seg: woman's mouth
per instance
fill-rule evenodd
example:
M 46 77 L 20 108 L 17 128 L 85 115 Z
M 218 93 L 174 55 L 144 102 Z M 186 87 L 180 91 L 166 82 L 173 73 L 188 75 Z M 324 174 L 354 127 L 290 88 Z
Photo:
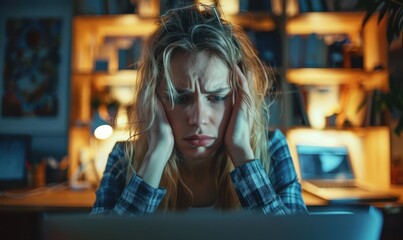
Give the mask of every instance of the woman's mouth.
M 194 135 L 190 136 L 183 139 L 191 145 L 195 147 L 199 147 L 206 146 L 210 145 L 214 140 L 214 138 L 209 136 L 203 135 Z

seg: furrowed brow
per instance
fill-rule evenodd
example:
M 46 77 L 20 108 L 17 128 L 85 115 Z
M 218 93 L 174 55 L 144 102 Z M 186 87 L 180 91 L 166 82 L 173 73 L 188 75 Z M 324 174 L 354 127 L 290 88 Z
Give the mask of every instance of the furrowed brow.
M 232 89 L 229 87 L 221 87 L 223 88 L 219 88 L 211 90 L 203 90 L 203 93 L 206 94 L 220 94 L 225 92 L 225 93 L 230 91 Z M 192 93 L 192 91 L 188 89 L 181 89 L 175 88 L 176 92 L 181 95 L 184 94 L 188 94 Z M 168 92 L 166 89 L 165 93 L 168 94 Z
M 207 94 L 218 94 L 222 93 L 226 92 L 225 93 L 230 91 L 230 87 L 221 87 L 223 88 L 219 88 L 211 90 L 204 90 L 203 92 Z

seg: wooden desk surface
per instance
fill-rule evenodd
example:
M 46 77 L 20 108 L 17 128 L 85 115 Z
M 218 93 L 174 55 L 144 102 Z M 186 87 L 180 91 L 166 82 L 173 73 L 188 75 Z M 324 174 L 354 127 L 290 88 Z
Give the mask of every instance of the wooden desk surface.
M 3 239 L 28 239 L 26 240 L 42 239 L 43 214 L 55 212 L 59 213 L 62 212 L 71 213 L 82 212 L 89 213 L 95 200 L 95 189 L 73 190 L 65 186 L 64 188 L 58 188 L 45 191 L 32 190 L 28 191 L 15 191 L 7 192 L 8 196 L 0 195 L 0 232 Z M 401 215 L 391 214 L 385 214 L 381 240 L 403 239 L 401 228 Z M 303 192 L 303 197 L 307 206 L 311 207 L 327 205 L 326 201 L 306 192 Z M 399 212 L 403 204 L 403 186 L 391 189 L 402 196 L 400 200 L 401 205 L 397 205 Z M 381 208 L 387 211 L 382 212 L 388 212 L 388 208 Z
M 91 208 L 95 200 L 95 189 L 74 190 L 66 188 L 64 189 L 50 190 L 38 193 L 32 194 L 30 193 L 34 190 L 29 190 L 21 191 L 23 190 L 7 192 L 12 194 L 12 196 L 0 196 L 0 209 L 11 208 L 36 208 L 45 210 L 51 208 Z M 307 192 L 303 192 L 303 196 L 304 200 L 307 205 L 325 205 L 328 203 L 326 201 L 311 194 Z
M 391 206 L 395 205 L 402 206 L 403 206 L 403 185 L 394 185 L 387 189 L 387 190 L 401 197 L 395 202 L 387 202 L 371 203 L 372 205 L 380 207 Z M 303 196 L 305 203 L 307 206 L 328 205 L 327 201 L 316 196 L 308 192 L 304 191 L 303 192 Z
M 95 189 L 73 190 L 67 187 L 62 188 L 46 189 L 40 189 L 20 191 L 15 191 L 7 192 L 11 196 L 0 196 L 0 209 L 21 208 L 29 208 L 42 210 L 53 209 L 91 209 L 95 200 Z M 314 195 L 304 191 L 303 196 L 306 206 L 328 205 L 327 201 L 317 197 Z M 398 202 L 392 204 L 403 205 L 403 186 L 394 186 L 389 190 L 401 196 Z
M 67 187 L 61 188 L 46 188 L 27 190 L 16 190 L 7 192 L 0 197 L 0 209 L 11 209 L 9 208 L 17 209 L 15 208 L 26 209 L 28 208 L 33 209 L 43 210 L 56 209 L 80 209 L 84 210 L 86 209 L 90 210 L 95 200 L 95 190 L 91 189 L 73 190 Z

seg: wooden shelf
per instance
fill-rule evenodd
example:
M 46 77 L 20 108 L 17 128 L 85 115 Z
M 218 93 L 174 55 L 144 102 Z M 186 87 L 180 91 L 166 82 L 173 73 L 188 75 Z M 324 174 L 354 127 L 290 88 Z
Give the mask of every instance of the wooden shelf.
M 275 29 L 276 25 L 271 15 L 266 13 L 240 13 L 242 14 L 226 16 L 228 17 L 225 18 L 232 23 L 233 23 L 247 29 L 251 29 L 257 31 L 271 31 Z
M 131 15 L 97 16 L 83 16 L 75 17 L 73 21 L 73 32 L 72 49 L 73 53 L 72 58 L 72 68 L 74 72 L 81 72 L 92 73 L 97 52 L 104 43 L 106 37 L 142 37 L 151 34 L 156 28 L 155 19 L 147 18 L 141 18 L 135 14 Z
M 113 15 L 91 16 L 78 16 L 74 17 L 73 22 L 75 27 L 79 29 L 85 29 L 89 30 L 94 33 L 96 33 L 97 37 L 102 38 L 106 36 L 142 36 L 147 35 L 153 32 L 156 28 L 156 19 L 150 18 L 142 18 L 134 14 L 123 14 L 121 15 Z
M 132 87 L 136 85 L 137 70 L 122 70 L 115 73 L 102 72 L 88 73 L 74 73 L 74 77 L 85 78 L 89 79 L 90 80 L 97 90 L 101 90 L 102 88 L 110 86 L 111 87 L 126 87 L 124 86 Z
M 385 70 L 373 72 L 369 72 L 361 69 L 345 69 L 323 68 L 296 68 L 292 69 L 288 69 L 286 72 L 286 79 L 290 82 L 295 84 L 306 85 L 328 85 L 351 84 L 361 84 L 368 90 L 372 89 L 377 88 L 384 90 L 388 90 L 388 71 Z
M 318 13 L 306 13 L 295 16 L 288 19 L 286 25 L 286 33 L 290 35 L 305 35 L 314 33 L 319 34 L 339 34 L 344 33 L 352 35 L 360 32 L 362 27 L 362 22 L 364 18 L 365 14 L 360 12 L 342 13 L 336 13 L 330 12 L 322 13 Z

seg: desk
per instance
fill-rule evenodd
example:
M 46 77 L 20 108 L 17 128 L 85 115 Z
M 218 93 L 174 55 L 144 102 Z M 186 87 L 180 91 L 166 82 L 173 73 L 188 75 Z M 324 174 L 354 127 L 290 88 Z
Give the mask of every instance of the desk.
M 392 202 L 386 202 L 372 203 L 370 204 L 378 207 L 397 206 L 403 206 L 403 185 L 395 185 L 390 187 L 387 191 L 391 192 L 401 197 L 399 199 L 397 202 L 390 203 Z M 308 192 L 304 191 L 303 192 L 303 196 L 305 203 L 307 206 L 328 205 L 329 203 L 325 200 L 318 197 Z
M 36 211 L 47 211 L 51 210 L 62 211 L 90 211 L 95 200 L 95 190 L 91 189 L 76 190 L 72 190 L 66 187 L 62 188 L 47 189 L 43 191 L 27 190 L 12 191 L 11 193 L 13 197 L 0 196 L 0 210 L 14 209 Z
M 9 240 L 39 240 L 43 239 L 42 235 L 43 219 L 46 214 L 53 213 L 89 213 L 95 200 L 95 192 L 93 189 L 77 190 L 72 190 L 66 187 L 59 187 L 28 190 L 23 190 L 6 192 L 12 197 L 0 196 L 0 239 Z
M 62 189 L 57 189 L 45 191 L 41 194 L 34 195 L 29 197 L 18 199 L 0 196 L 0 209 L 21 208 L 29 209 L 46 210 L 56 209 L 63 210 L 90 210 L 95 200 L 95 189 L 73 190 L 66 188 L 60 188 Z M 307 192 L 303 191 L 303 196 L 306 206 L 328 205 L 327 201 Z M 384 206 L 399 205 L 403 205 L 403 185 L 401 186 L 392 186 L 389 191 L 401 196 L 397 203 L 375 203 L 373 204 L 380 207 Z M 27 190 L 12 191 L 13 194 L 20 195 L 27 193 Z
M 40 230 L 44 214 L 55 212 L 58 213 L 89 213 L 95 200 L 95 189 L 79 190 L 72 190 L 66 187 L 64 188 L 57 188 L 27 197 L 18 199 L 0 196 L 0 233 L 1 239 L 41 239 L 41 234 Z M 401 229 L 403 225 L 403 186 L 396 186 L 391 188 L 391 191 L 401 195 L 400 201 L 393 203 L 376 203 L 374 205 L 380 208 L 384 215 L 384 226 L 382 235 L 382 239 L 403 239 L 403 231 Z M 326 201 L 306 192 L 303 192 L 303 197 L 308 208 L 318 206 L 326 206 L 329 204 Z M 13 191 L 14 196 L 22 196 L 22 194 L 31 193 L 26 191 Z
M 387 190 L 396 194 L 401 198 L 396 202 L 374 202 L 370 204 L 376 207 L 382 211 L 383 217 L 383 226 L 381 238 L 383 240 L 403 240 L 403 185 L 399 186 L 392 186 Z M 327 201 L 305 191 L 303 191 L 303 197 L 306 204 L 308 208 L 312 210 L 317 207 L 325 207 L 330 205 Z

